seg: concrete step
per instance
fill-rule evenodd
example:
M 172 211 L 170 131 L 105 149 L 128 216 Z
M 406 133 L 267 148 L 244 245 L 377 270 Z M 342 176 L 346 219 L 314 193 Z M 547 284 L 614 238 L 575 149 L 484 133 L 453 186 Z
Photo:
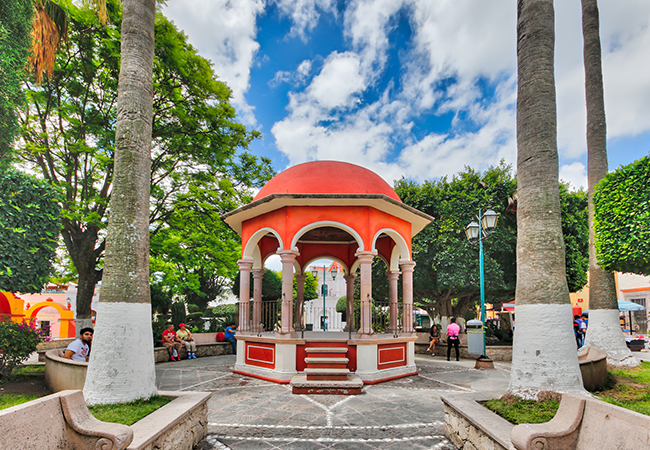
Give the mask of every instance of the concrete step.
M 307 380 L 313 381 L 317 380 L 322 381 L 332 380 L 341 381 L 346 380 L 349 373 L 350 373 L 349 369 L 345 368 L 307 368 L 303 371 L 306 376 Z
M 347 353 L 348 350 L 347 347 L 306 347 L 305 349 L 306 353 L 310 354 L 311 353 L 331 353 L 335 354 L 342 353 Z
M 363 381 L 355 374 L 348 374 L 345 380 L 338 380 L 334 381 L 328 380 L 308 380 L 305 374 L 297 374 L 292 379 L 290 383 L 293 394 L 313 394 L 346 395 L 358 395 L 362 393 Z
M 347 365 L 349 359 L 345 357 L 340 357 L 342 358 L 336 357 L 306 357 L 304 361 L 308 364 L 342 364 Z
M 350 372 L 348 368 L 307 368 L 303 370 L 305 374 L 323 375 L 327 375 L 331 374 L 332 375 L 349 374 Z

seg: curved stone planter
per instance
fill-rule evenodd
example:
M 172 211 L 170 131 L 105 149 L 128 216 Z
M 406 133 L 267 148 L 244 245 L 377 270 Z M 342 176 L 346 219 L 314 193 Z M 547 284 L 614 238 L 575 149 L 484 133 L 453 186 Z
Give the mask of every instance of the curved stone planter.
M 53 392 L 58 392 L 64 390 L 83 390 L 84 387 L 88 363 L 75 361 L 69 359 L 63 358 L 61 349 L 52 349 L 45 352 L 45 382 L 47 387 Z

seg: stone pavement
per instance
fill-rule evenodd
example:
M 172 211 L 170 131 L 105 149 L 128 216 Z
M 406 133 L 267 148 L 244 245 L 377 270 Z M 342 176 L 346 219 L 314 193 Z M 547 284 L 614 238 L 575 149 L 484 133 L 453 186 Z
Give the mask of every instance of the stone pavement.
M 450 450 L 456 448 L 444 437 L 444 415 L 440 394 L 447 392 L 491 392 L 498 396 L 507 390 L 510 365 L 505 363 L 495 363 L 496 371 L 480 371 L 473 369 L 474 360 L 466 360 L 447 362 L 444 358 L 416 355 L 419 375 L 364 387 L 362 395 L 352 396 L 326 395 L 292 395 L 290 387 L 232 373 L 236 357 L 228 355 L 156 364 L 157 388 L 165 390 L 209 391 L 213 393 L 209 405 L 209 435 L 197 448 L 201 450 L 224 449 L 242 450 L 261 449 L 336 449 L 340 450 L 373 449 L 399 450 L 406 449 L 431 449 Z

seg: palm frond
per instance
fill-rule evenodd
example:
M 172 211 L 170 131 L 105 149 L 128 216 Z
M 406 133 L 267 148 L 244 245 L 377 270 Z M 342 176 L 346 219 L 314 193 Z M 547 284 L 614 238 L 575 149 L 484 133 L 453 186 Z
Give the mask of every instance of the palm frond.
M 63 40 L 67 42 L 68 27 L 67 24 L 67 15 L 64 9 L 57 4 L 50 0 L 46 0 L 43 4 L 45 11 L 49 17 L 55 24 L 59 33 Z
M 32 55 L 29 59 L 30 70 L 34 71 L 36 84 L 41 84 L 44 71 L 48 77 L 53 74 L 54 68 L 56 50 L 60 37 L 57 26 L 47 13 L 45 8 L 41 2 L 37 2 L 32 31 L 33 46 L 32 47 Z

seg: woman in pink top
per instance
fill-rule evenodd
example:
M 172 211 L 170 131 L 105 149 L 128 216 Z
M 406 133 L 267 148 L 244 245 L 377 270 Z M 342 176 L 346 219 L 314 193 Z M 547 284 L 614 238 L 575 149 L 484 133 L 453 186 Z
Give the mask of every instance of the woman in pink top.
M 456 319 L 452 317 L 449 324 L 447 328 L 447 341 L 448 345 L 447 352 L 447 361 L 450 361 L 451 349 L 453 345 L 456 353 L 456 361 L 459 361 L 459 338 L 460 326 L 456 323 Z

